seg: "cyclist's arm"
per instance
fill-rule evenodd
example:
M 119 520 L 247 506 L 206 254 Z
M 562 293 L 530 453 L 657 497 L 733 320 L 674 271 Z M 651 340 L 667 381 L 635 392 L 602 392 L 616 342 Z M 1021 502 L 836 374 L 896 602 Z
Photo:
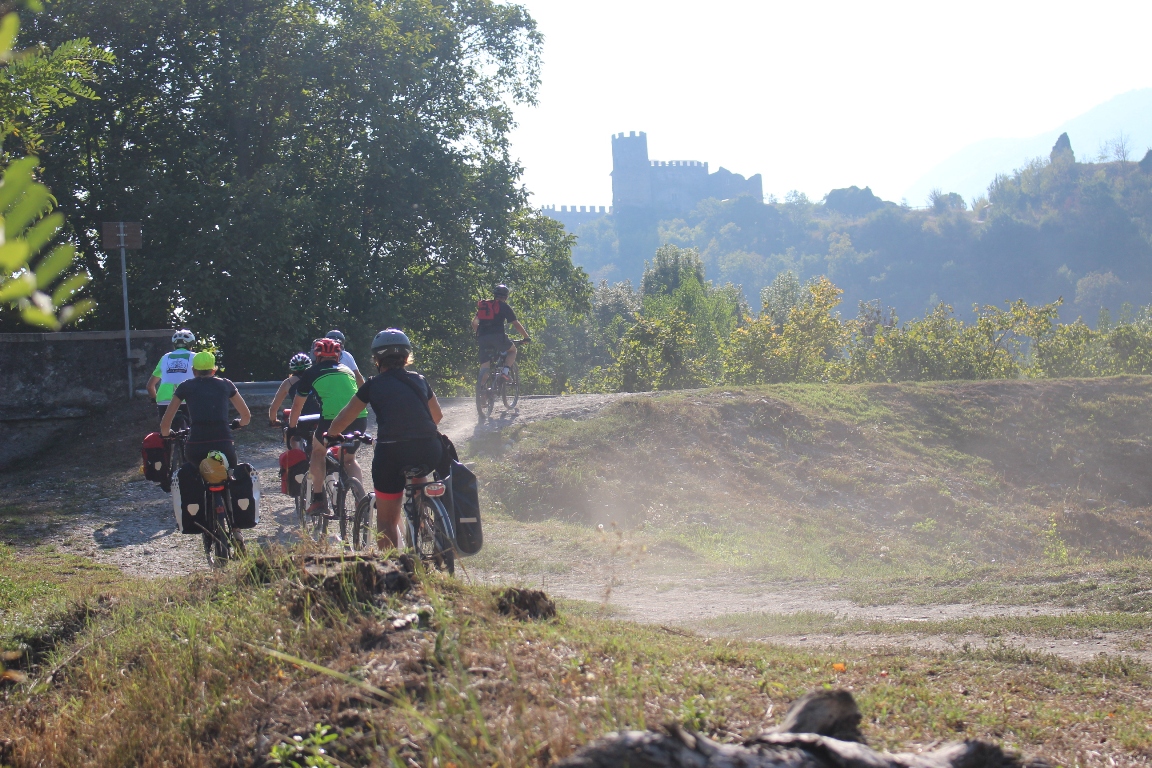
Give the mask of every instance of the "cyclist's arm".
M 241 394 L 237 392 L 231 396 L 230 401 L 240 416 L 240 425 L 245 426 L 249 424 L 251 419 L 251 413 Z
M 292 409 L 289 418 L 289 427 L 295 429 L 298 423 L 299 418 L 307 401 L 307 395 L 302 396 L 298 393 L 293 400 Z
M 178 398 L 174 396 L 167 406 L 160 425 L 160 432 L 163 437 L 169 437 L 171 430 L 171 425 L 176 413 L 183 402 Z
M 435 424 L 439 424 L 443 417 L 442 410 L 434 394 L 428 401 L 428 405 L 430 413 Z
M 278 423 L 278 412 L 281 404 L 297 378 L 293 375 L 285 379 L 281 384 L 276 392 L 269 408 L 268 415 L 270 424 L 275 425 Z
M 478 329 L 478 325 L 479 321 L 478 318 L 474 315 L 471 320 L 471 328 L 473 333 L 476 333 Z
M 367 403 L 361 400 L 357 396 L 353 396 L 349 403 L 345 406 L 331 423 L 328 429 L 328 434 L 343 434 L 344 430 L 352 423 L 367 406 Z
M 365 379 L 358 368 L 353 371 L 355 379 L 357 383 L 357 388 L 361 387 L 365 383 Z
M 152 399 L 155 400 L 157 396 L 157 387 L 161 380 L 158 376 L 152 375 L 149 379 L 146 386 L 148 392 Z
M 524 339 L 528 339 L 529 335 L 522 323 L 518 320 L 512 322 L 513 327 L 519 332 Z

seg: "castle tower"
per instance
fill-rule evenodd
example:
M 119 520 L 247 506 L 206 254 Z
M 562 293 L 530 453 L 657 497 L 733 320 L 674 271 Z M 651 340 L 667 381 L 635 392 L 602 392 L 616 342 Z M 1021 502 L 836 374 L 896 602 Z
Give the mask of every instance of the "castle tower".
M 633 131 L 628 136 L 623 133 L 612 135 L 612 146 L 613 168 L 612 174 L 613 208 L 617 213 L 623 208 L 647 208 L 651 203 L 651 165 L 649 161 L 646 134 Z

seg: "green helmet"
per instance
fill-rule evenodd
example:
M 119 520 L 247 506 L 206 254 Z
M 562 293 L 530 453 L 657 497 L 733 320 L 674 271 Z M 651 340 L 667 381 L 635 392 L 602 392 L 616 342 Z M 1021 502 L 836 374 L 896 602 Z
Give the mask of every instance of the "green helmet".
M 213 353 L 206 351 L 202 351 L 195 354 L 192 363 L 193 370 L 205 371 L 209 371 L 216 368 L 216 359 Z

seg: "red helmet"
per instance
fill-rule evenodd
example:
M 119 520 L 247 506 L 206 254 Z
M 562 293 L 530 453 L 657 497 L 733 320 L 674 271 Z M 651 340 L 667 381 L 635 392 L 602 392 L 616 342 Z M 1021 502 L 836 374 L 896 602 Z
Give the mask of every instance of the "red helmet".
M 312 349 L 313 355 L 317 361 L 328 360 L 338 360 L 342 357 L 343 348 L 339 341 L 328 338 L 322 338 L 315 341 Z

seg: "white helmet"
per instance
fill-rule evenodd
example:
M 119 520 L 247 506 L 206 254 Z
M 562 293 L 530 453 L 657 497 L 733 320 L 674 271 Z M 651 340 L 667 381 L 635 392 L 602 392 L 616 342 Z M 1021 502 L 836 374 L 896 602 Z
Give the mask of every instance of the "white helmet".
M 175 348 L 185 348 L 194 343 L 196 339 L 193 333 L 190 330 L 182 329 L 175 332 L 172 337 L 172 343 Z

